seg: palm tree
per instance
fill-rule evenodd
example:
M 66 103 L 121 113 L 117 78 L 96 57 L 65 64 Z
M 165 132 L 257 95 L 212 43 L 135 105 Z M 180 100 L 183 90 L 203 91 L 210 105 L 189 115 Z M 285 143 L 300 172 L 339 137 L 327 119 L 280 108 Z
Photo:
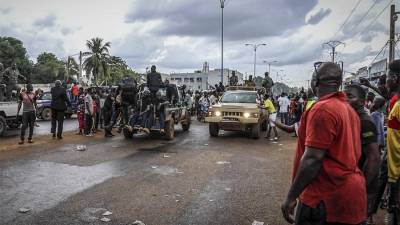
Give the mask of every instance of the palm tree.
M 66 77 L 68 79 L 69 79 L 71 75 L 78 75 L 79 73 L 79 66 L 76 61 L 72 56 L 69 56 L 67 59 L 66 63 L 65 61 Z
M 110 42 L 105 42 L 107 43 L 103 44 L 103 39 L 97 37 L 87 41 L 86 46 L 88 47 L 89 51 L 90 52 L 84 52 L 83 54 L 84 56 L 88 56 L 84 61 L 84 67 L 86 71 L 88 74 L 92 73 L 94 77 L 95 81 L 96 85 L 97 84 L 97 80 L 99 77 L 100 73 L 102 73 L 103 77 L 107 76 L 108 67 L 107 63 L 110 56 L 109 54 Z

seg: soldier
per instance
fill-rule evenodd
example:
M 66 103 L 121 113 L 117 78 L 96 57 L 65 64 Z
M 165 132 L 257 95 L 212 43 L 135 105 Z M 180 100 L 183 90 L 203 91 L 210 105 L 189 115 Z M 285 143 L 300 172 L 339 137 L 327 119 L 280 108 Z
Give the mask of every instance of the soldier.
M 238 78 L 235 73 L 235 71 L 232 71 L 232 76 L 230 78 L 230 86 L 237 86 L 238 82 Z
M 253 76 L 251 75 L 250 74 L 249 78 L 245 83 L 246 86 L 249 87 L 255 87 L 255 82 L 253 80 Z
M 4 101 L 4 97 L 6 86 L 4 83 L 3 77 L 3 73 L 4 67 L 2 63 L 0 63 L 0 102 Z
M 151 72 L 148 74 L 147 75 L 147 85 L 151 93 L 155 96 L 155 94 L 159 89 L 162 85 L 162 81 L 161 74 L 157 72 L 156 71 L 156 67 L 154 64 L 151 68 Z
M 271 88 L 272 88 L 274 84 L 273 80 L 269 77 L 269 73 L 267 72 L 265 72 L 265 77 L 262 82 L 262 87 L 264 87 L 266 89 L 267 93 L 271 93 Z
M 15 90 L 16 90 L 18 93 L 21 88 L 18 85 L 18 78 L 20 78 L 20 77 L 25 80 L 27 79 L 22 75 L 19 72 L 16 63 L 13 63 L 11 67 L 9 67 L 4 71 L 4 75 L 7 79 L 8 80 L 6 88 L 6 97 L 8 101 L 10 101 L 12 96 L 12 91 Z

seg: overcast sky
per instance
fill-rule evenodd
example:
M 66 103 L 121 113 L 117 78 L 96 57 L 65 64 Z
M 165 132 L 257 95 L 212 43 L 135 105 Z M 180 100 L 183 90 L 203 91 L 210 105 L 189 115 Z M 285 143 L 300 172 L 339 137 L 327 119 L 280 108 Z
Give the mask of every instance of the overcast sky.
M 150 64 L 156 64 L 161 72 L 190 72 L 201 68 L 203 61 L 209 62 L 211 68 L 220 68 L 221 47 L 221 12 L 219 0 L 120 0 L 116 1 L 82 0 L 59 1 L 55 0 L 0 0 L 0 36 L 13 36 L 23 41 L 31 59 L 35 60 L 38 54 L 45 51 L 54 53 L 62 59 L 86 49 L 85 44 L 88 39 L 98 36 L 111 43 L 111 54 L 124 58 L 133 69 L 143 73 Z M 225 68 L 237 69 L 243 73 L 252 74 L 254 52 L 246 43 L 267 43 L 257 50 L 257 75 L 261 75 L 267 68 L 263 60 L 280 61 L 272 66 L 274 80 L 277 72 L 285 74 L 284 81 L 291 85 L 305 85 L 311 74 L 314 61 L 327 60 L 331 57 L 328 48 L 323 49 L 322 44 L 330 40 L 341 40 L 347 45 L 338 47 L 338 59 L 344 61 L 346 71 L 355 72 L 358 68 L 370 64 L 388 39 L 389 7 L 378 17 L 379 13 L 386 7 L 391 0 L 362 0 L 346 24 L 341 26 L 359 0 L 226 0 L 224 13 L 225 39 L 225 47 L 224 56 Z

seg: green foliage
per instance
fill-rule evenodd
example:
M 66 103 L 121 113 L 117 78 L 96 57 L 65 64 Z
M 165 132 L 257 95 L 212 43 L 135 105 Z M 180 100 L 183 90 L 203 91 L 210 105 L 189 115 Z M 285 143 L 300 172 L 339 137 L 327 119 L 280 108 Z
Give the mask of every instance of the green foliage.
M 31 78 L 33 83 L 53 83 L 56 79 L 64 80 L 65 78 L 66 73 L 65 68 L 65 63 L 57 58 L 53 53 L 49 53 L 43 52 L 37 58 L 37 62 L 34 66 L 32 76 Z
M 5 68 L 9 67 L 15 62 L 21 74 L 28 77 L 28 79 L 33 66 L 33 62 L 28 59 L 27 52 L 24 46 L 23 45 L 22 41 L 12 37 L 0 37 L 0 63 L 2 63 L 3 64 Z
M 106 79 L 108 71 L 108 65 L 107 63 L 110 56 L 109 53 L 109 49 L 111 45 L 109 41 L 103 44 L 103 39 L 99 38 L 94 38 L 92 39 L 87 41 L 86 45 L 89 50 L 89 52 L 84 52 L 83 55 L 88 57 L 84 60 L 84 67 L 86 71 L 87 74 L 93 74 L 95 81 L 96 84 L 101 78 Z
M 131 69 L 122 58 L 114 56 L 110 56 L 107 61 L 108 68 L 108 75 L 106 78 L 105 82 L 108 84 L 118 85 L 122 78 L 127 77 L 127 76 L 132 77 L 137 80 L 138 80 L 139 76 L 139 74 Z
M 52 83 L 57 79 L 65 81 L 71 79 L 72 76 L 79 74 L 79 66 L 73 57 L 68 57 L 66 61 L 63 61 L 57 58 L 55 54 L 46 52 L 41 53 L 37 58 L 37 63 L 35 64 L 28 59 L 27 52 L 22 41 L 12 37 L 0 37 L 0 61 L 4 66 L 6 68 L 12 65 L 13 61 L 16 63 L 21 74 L 27 77 L 30 82 L 35 83 Z M 124 77 L 129 76 L 138 80 L 140 79 L 140 75 L 129 67 L 125 61 L 121 58 L 116 56 L 110 56 L 109 52 L 110 46 L 109 42 L 104 43 L 103 39 L 99 38 L 94 38 L 86 42 L 89 51 L 82 53 L 85 59 L 83 63 L 84 68 L 88 74 L 93 74 L 96 83 L 104 83 L 117 85 Z
M 70 77 L 76 75 L 76 76 L 79 75 L 79 66 L 75 59 L 74 58 L 70 56 L 65 63 L 66 75 L 67 79 L 70 79 Z

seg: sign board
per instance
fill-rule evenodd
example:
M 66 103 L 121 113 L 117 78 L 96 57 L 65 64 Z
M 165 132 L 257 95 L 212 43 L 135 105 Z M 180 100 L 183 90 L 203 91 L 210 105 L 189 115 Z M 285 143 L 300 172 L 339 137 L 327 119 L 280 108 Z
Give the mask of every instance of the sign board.
M 384 59 L 382 60 L 381 60 L 372 64 L 371 63 L 370 72 L 370 76 L 372 77 L 381 76 L 381 75 L 386 73 L 387 67 L 387 61 L 388 60 Z
M 364 67 L 360 68 L 357 72 L 357 78 L 363 77 L 361 78 L 367 78 L 369 77 L 368 68 L 369 67 Z

